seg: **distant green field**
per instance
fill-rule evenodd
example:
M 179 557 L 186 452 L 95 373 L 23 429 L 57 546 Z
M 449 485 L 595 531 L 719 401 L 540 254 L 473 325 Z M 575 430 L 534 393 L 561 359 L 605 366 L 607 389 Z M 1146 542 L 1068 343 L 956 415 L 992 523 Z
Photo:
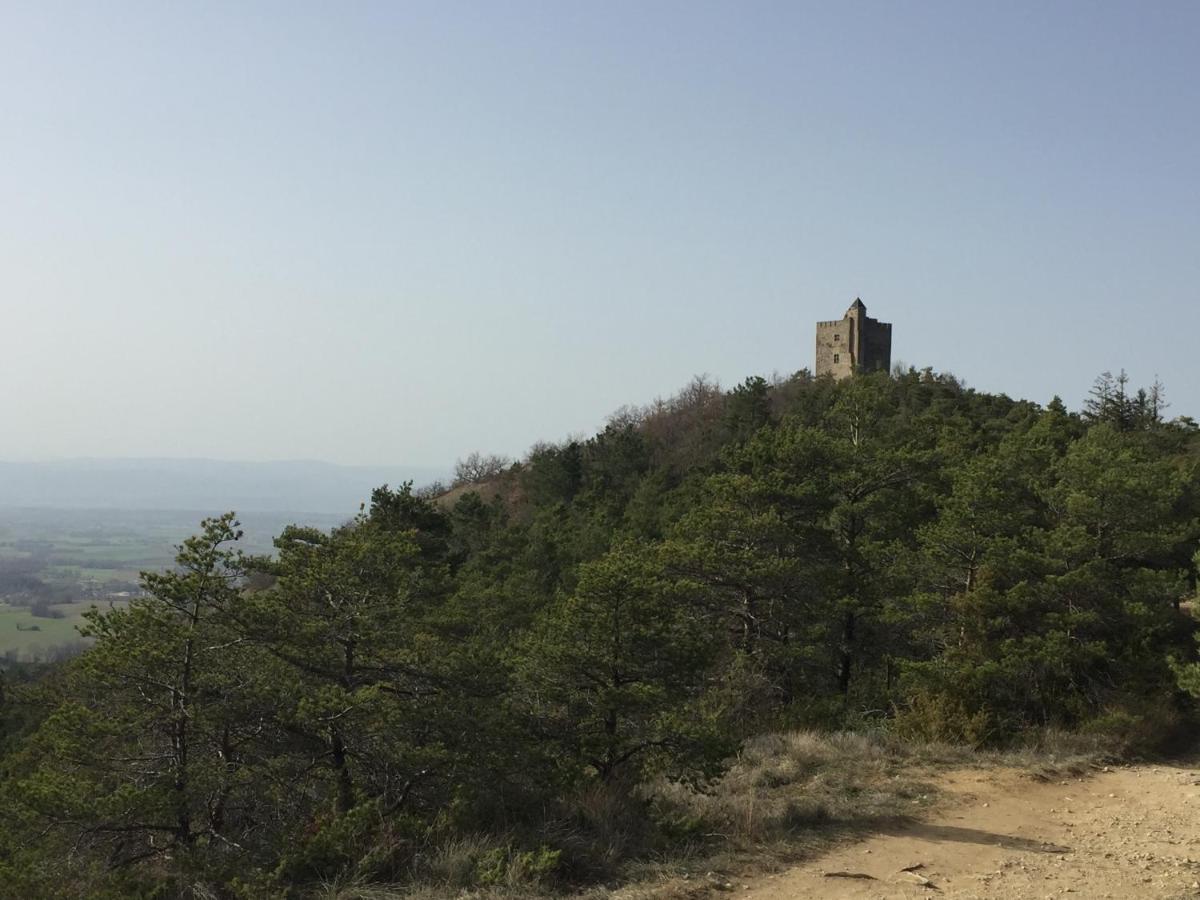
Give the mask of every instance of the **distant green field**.
M 199 529 L 201 514 L 190 512 L 107 510 L 0 509 L 0 656 L 11 654 L 27 659 L 45 655 L 48 650 L 81 641 L 75 626 L 81 622 L 81 613 L 94 602 L 104 606 L 112 596 L 135 588 L 142 570 L 159 571 L 172 567 L 178 544 Z M 272 540 L 292 519 L 281 513 L 244 516 L 245 535 L 238 548 L 248 553 L 267 554 L 273 551 Z M 35 618 L 27 608 L 38 592 L 29 588 L 30 577 L 40 582 L 42 599 L 65 613 L 64 619 Z M 305 523 L 325 528 L 340 522 L 344 517 L 309 517 Z
M 82 567 L 78 570 L 80 577 L 85 579 L 92 578 L 103 584 L 108 582 L 137 583 L 142 569 L 132 568 Z M 161 567 L 145 567 L 154 570 Z
M 54 607 L 64 613 L 64 618 L 56 619 L 34 617 L 28 609 L 0 603 L 0 657 L 12 654 L 23 660 L 30 660 L 42 657 L 50 650 L 81 641 L 81 637 L 76 627 L 83 622 L 82 613 L 93 604 L 87 603 L 76 603 Z

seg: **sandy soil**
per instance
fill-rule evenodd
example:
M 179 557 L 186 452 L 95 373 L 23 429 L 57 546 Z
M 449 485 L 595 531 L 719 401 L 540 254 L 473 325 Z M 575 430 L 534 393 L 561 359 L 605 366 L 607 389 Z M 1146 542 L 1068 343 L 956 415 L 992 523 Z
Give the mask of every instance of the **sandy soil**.
M 732 885 L 737 896 L 762 900 L 801 898 L 873 898 L 945 897 L 968 898 L 1200 898 L 1200 769 L 1165 766 L 1133 766 L 1102 771 L 1081 780 L 1035 782 L 1028 774 L 1009 771 L 960 771 L 938 780 L 953 799 L 924 821 L 903 825 L 841 848 L 803 866 L 756 880 Z

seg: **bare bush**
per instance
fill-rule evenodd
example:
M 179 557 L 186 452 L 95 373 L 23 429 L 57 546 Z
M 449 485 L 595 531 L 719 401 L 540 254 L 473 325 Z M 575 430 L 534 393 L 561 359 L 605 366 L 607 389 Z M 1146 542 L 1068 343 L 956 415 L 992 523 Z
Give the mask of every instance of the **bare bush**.
M 436 480 L 428 484 L 421 486 L 414 491 L 414 495 L 422 499 L 434 499 L 446 493 L 450 488 L 446 483 L 441 480 Z
M 695 464 L 714 453 L 722 438 L 720 427 L 725 398 L 719 383 L 704 374 L 695 377 L 676 394 L 668 399 L 659 399 L 644 410 L 643 430 L 660 452 L 671 462 L 685 467 Z
M 637 428 L 643 424 L 651 408 L 650 406 L 642 407 L 642 406 L 626 404 L 621 406 L 606 417 L 606 424 L 615 429 L 623 429 L 629 427 Z
M 469 484 L 477 484 L 491 479 L 499 475 L 512 464 L 512 460 L 503 456 L 492 454 L 483 454 L 478 451 L 474 451 L 464 458 L 456 461 L 452 487 L 457 487 Z

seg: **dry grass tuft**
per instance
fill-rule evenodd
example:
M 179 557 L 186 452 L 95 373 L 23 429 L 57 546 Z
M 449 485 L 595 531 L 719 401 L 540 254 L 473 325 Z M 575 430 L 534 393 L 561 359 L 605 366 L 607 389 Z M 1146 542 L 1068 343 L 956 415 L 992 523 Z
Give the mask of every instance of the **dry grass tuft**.
M 400 897 L 439 900 L 452 896 L 477 900 L 531 900 L 564 896 L 567 889 L 578 900 L 598 900 L 619 891 L 622 900 L 694 900 L 721 889 L 741 871 L 770 871 L 823 852 L 837 841 L 912 817 L 938 801 L 937 776 L 950 769 L 1000 766 L 1024 769 L 1046 777 L 1080 774 L 1106 755 L 1102 741 L 1050 731 L 1037 736 L 1026 748 L 1007 752 L 985 752 L 946 743 L 911 743 L 881 733 L 797 731 L 765 735 L 747 741 L 724 777 L 704 792 L 662 780 L 634 793 L 621 785 L 591 784 L 573 796 L 535 833 L 518 842 L 513 835 L 457 837 L 421 855 L 414 870 L 414 883 L 401 886 L 358 885 L 329 890 L 326 900 L 392 900 Z M 553 878 L 513 847 L 532 841 L 557 851 Z
M 414 863 L 414 874 L 417 880 L 431 887 L 455 890 L 461 890 L 476 885 L 479 862 L 490 853 L 502 852 L 506 842 L 501 838 L 484 835 L 468 835 L 451 839 L 418 856 Z
M 788 858 L 804 855 L 845 832 L 908 816 L 932 799 L 933 788 L 915 776 L 902 772 L 889 748 L 878 738 L 860 734 L 801 732 L 761 736 L 748 742 L 725 777 L 708 794 L 664 782 L 653 786 L 658 811 L 669 820 L 689 823 L 708 844 L 719 843 L 724 851 L 749 852 L 769 847 Z

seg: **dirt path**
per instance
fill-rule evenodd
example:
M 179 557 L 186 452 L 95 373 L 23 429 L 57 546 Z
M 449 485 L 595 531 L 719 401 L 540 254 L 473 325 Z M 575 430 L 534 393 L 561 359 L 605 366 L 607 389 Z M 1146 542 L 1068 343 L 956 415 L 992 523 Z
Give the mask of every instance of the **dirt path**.
M 816 861 L 739 886 L 737 896 L 761 900 L 791 900 L 795 898 L 897 898 L 920 897 L 993 898 L 1200 898 L 1200 769 L 1165 766 L 1141 766 L 1108 770 L 1081 780 L 1038 782 L 1016 771 L 960 771 L 939 780 L 953 801 L 926 821 L 904 825 L 838 849 Z

